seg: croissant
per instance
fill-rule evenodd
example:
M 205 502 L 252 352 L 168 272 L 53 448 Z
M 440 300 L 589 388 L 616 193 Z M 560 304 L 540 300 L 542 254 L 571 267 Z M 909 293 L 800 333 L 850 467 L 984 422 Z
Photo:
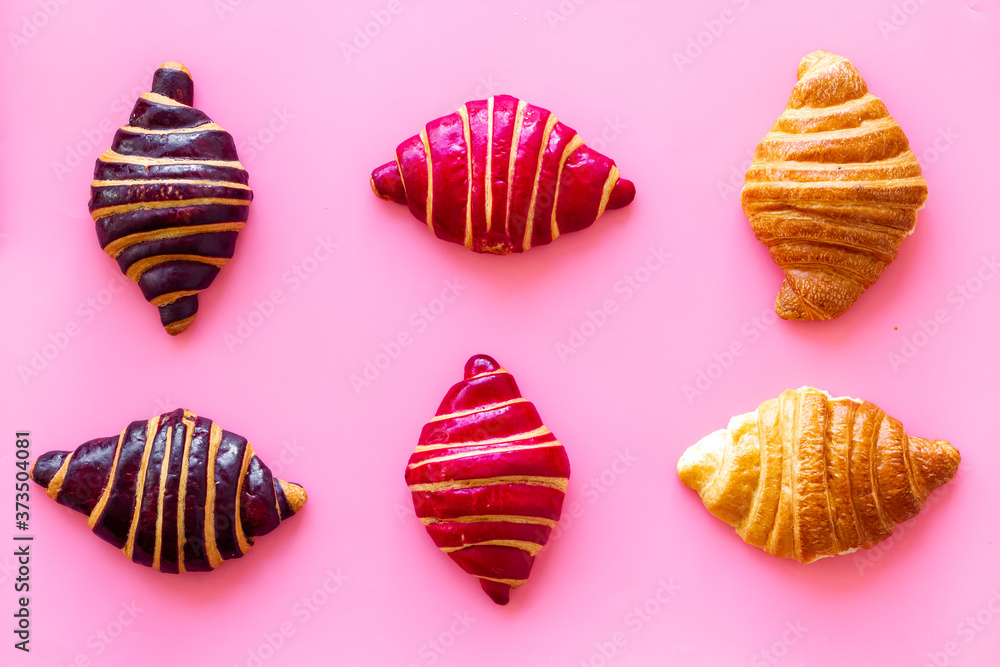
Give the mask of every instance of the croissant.
M 498 605 L 508 604 L 510 591 L 526 582 L 537 553 L 542 549 L 559 519 L 570 472 L 569 463 L 564 447 L 542 422 L 533 404 L 522 397 L 513 376 L 491 357 L 477 354 L 466 363 L 463 381 L 451 387 L 434 417 L 424 426 L 418 443 L 404 471 L 416 512 L 435 544 L 468 573 L 479 578 L 483 590 Z
M 741 194 L 742 206 L 757 239 L 768 248 L 773 260 L 786 273 L 774 306 L 779 317 L 792 320 L 823 320 L 840 317 L 896 258 L 901 240 L 915 229 L 916 214 L 927 198 L 927 186 L 918 163 L 900 126 L 895 122 L 880 99 L 870 94 L 859 72 L 847 59 L 824 51 L 813 51 L 800 62 L 797 81 L 785 110 L 757 148 Z
M 726 429 L 712 433 L 687 450 L 678 461 L 678 474 L 682 482 L 699 493 L 708 511 L 731 526 L 743 540 L 774 555 L 807 563 L 819 558 L 871 547 L 890 536 L 895 526 L 917 514 L 930 493 L 954 477 L 960 462 L 960 453 L 946 442 L 907 436 L 901 424 L 872 403 L 850 398 L 832 398 L 819 390 L 807 387 L 783 392 L 779 398 L 763 402 L 754 412 L 734 417 Z
M 431 121 L 421 132 L 398 145 L 395 159 L 373 170 L 370 184 L 377 197 L 408 206 L 414 217 L 428 225 L 438 238 L 460 244 L 478 253 L 507 254 L 550 243 L 561 234 L 588 228 L 607 209 L 621 208 L 632 202 L 636 189 L 630 181 L 621 178 L 615 162 L 585 145 L 579 135 L 548 111 L 505 94 L 464 104 L 457 112 Z
M 252 547 L 255 537 L 271 532 L 279 523 L 301 510 L 308 497 L 301 486 L 273 478 L 269 469 L 258 458 L 245 438 L 221 429 L 215 422 L 181 409 L 146 420 L 132 422 L 120 435 L 90 440 L 72 452 L 54 451 L 41 455 L 31 467 L 30 476 L 56 502 L 88 515 L 88 523 L 96 535 L 120 549 L 130 560 L 162 572 L 210 571 L 226 560 L 242 557 Z
M 198 308 L 198 293 L 209 286 L 234 253 L 238 232 L 244 227 L 253 195 L 231 135 L 193 106 L 193 82 L 189 71 L 180 63 L 168 62 L 155 71 L 151 92 L 143 94 L 135 104 L 128 124 L 117 131 L 110 149 L 97 158 L 89 205 L 101 246 L 118 264 L 123 273 L 138 284 L 144 297 L 159 309 L 160 319 L 167 332 L 174 336 L 185 330 L 195 318 Z

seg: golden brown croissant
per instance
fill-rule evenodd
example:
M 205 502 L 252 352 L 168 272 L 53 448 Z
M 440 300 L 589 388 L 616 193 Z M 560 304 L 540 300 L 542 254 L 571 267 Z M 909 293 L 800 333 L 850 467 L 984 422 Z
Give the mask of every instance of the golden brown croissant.
M 698 492 L 709 512 L 732 526 L 745 541 L 772 554 L 805 562 L 873 546 L 890 535 L 896 525 L 917 514 L 931 491 L 952 479 L 960 462 L 960 453 L 945 441 L 908 437 L 899 421 L 887 415 L 875 404 L 850 398 L 831 398 L 820 390 L 809 387 L 786 391 L 778 398 L 764 402 L 754 412 L 734 417 L 725 430 L 715 431 L 687 450 L 678 462 L 678 475 L 684 484 Z
M 896 257 L 900 241 L 914 230 L 917 212 L 927 198 L 927 186 L 918 163 L 900 126 L 895 122 L 880 99 L 870 94 L 858 70 L 845 58 L 821 50 L 808 54 L 798 66 L 798 81 L 792 91 L 785 110 L 757 148 L 740 199 L 757 239 L 767 246 L 775 263 L 786 273 L 774 307 L 780 318 L 795 320 L 822 320 L 840 317 Z

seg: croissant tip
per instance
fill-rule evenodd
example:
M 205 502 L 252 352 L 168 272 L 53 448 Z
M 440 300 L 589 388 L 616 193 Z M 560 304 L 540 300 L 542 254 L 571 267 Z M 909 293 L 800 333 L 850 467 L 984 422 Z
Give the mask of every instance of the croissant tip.
M 491 599 L 495 604 L 503 606 L 508 604 L 510 599 L 511 585 L 486 579 L 480 579 L 481 585 L 484 591 Z
M 381 199 L 391 201 L 398 204 L 407 204 L 405 189 L 397 161 L 390 161 L 373 170 L 370 179 L 370 185 L 374 194 Z
M 835 59 L 842 59 L 842 57 L 825 50 L 819 49 L 807 54 L 800 62 L 798 69 L 798 79 L 802 78 L 825 62 L 828 62 Z
M 485 354 L 478 354 L 471 357 L 466 364 L 464 371 L 465 379 L 469 379 L 478 375 L 485 373 L 494 372 L 502 369 L 501 365 L 494 359 L 490 356 Z
M 177 336 L 188 328 L 193 322 L 196 316 L 197 315 L 190 315 L 192 316 L 164 325 L 164 329 L 172 336 Z
M 715 475 L 720 464 L 727 440 L 727 429 L 720 429 L 704 437 L 685 451 L 677 462 L 677 473 L 680 480 L 685 486 L 701 494 Z
M 618 209 L 629 205 L 634 200 L 636 191 L 634 183 L 627 179 L 619 179 L 614 186 L 611 192 L 606 209 Z
M 191 78 L 191 72 L 182 64 L 178 62 L 174 61 L 169 61 L 162 64 L 158 69 L 163 69 L 174 70 L 182 72 Z
M 301 510 L 308 500 L 308 496 L 304 488 L 300 485 L 282 480 L 278 480 L 292 514 L 296 514 Z

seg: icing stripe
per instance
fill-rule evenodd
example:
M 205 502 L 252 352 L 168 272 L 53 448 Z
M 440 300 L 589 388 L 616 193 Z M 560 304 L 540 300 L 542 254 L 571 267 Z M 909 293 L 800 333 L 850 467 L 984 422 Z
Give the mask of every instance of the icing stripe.
M 514 588 L 518 587 L 526 583 L 527 579 L 505 579 L 495 578 L 484 576 L 478 575 L 474 575 L 481 579 L 483 579 L 499 583 L 506 584 Z
M 156 134 L 160 135 L 190 133 L 208 131 L 226 131 L 214 122 L 209 122 L 193 127 L 183 127 L 164 129 L 151 129 L 134 126 L 122 126 L 120 130 L 138 134 Z
M 122 550 L 127 558 L 132 559 L 136 532 L 142 503 L 149 460 L 154 443 L 159 424 L 159 416 L 147 420 L 145 442 L 140 465 L 136 481 L 134 494 L 135 504 L 126 543 Z
M 433 217 L 432 213 L 433 199 L 433 168 L 431 151 L 427 132 L 425 126 L 421 131 L 419 136 L 422 144 L 426 159 L 428 174 L 426 208 L 426 222 L 433 233 L 434 230 Z
M 197 294 L 202 290 L 183 290 L 164 294 L 149 300 L 149 302 L 157 307 L 167 305 L 182 298 Z
M 508 452 L 553 447 L 562 447 L 561 443 L 557 440 L 553 440 L 538 444 L 504 447 L 483 451 L 465 452 L 443 456 L 425 459 L 416 463 L 411 463 L 408 467 L 412 469 L 424 466 L 433 463 L 455 460 L 478 456 L 491 455 Z
M 494 539 L 496 540 L 489 540 L 451 547 L 439 547 L 444 553 L 451 553 L 472 547 L 483 546 L 495 546 L 515 548 L 525 551 L 534 557 L 543 547 L 543 545 L 533 542 L 518 540 Z
M 472 409 L 435 416 L 428 421 L 431 423 L 448 419 L 465 416 L 512 405 L 518 403 L 528 402 L 526 398 L 520 397 L 505 401 L 476 407 Z
M 178 493 L 177 528 L 178 572 L 185 572 L 184 557 L 184 547 L 186 540 L 184 525 L 187 493 L 188 462 L 193 434 L 195 415 L 188 411 L 184 411 L 182 422 L 185 428 L 185 437 L 181 460 L 182 464 Z
M 420 517 L 421 522 L 426 526 L 433 524 L 446 523 L 469 523 L 498 522 L 539 525 L 550 527 L 554 527 L 557 521 L 551 519 L 540 517 L 521 515 L 499 515 L 472 515 L 443 519 L 435 517 Z
M 243 206 L 249 206 L 251 202 L 247 199 L 241 199 L 214 197 L 138 202 L 105 207 L 93 210 L 91 214 L 95 221 L 105 217 L 142 210 L 174 208 L 208 205 Z
M 526 222 L 525 232 L 522 246 L 524 251 L 528 250 L 532 247 L 531 242 L 534 226 L 534 214 L 539 185 L 539 180 L 542 168 L 543 159 L 548 148 L 549 139 L 551 132 L 557 121 L 555 114 L 550 114 L 547 120 L 544 128 L 537 160 L 535 173 Z
M 212 180 L 204 179 L 143 179 L 121 180 L 95 180 L 91 182 L 92 187 L 108 187 L 142 185 L 162 185 L 166 186 L 179 185 L 195 185 L 211 187 L 224 187 L 236 189 L 251 190 L 249 185 L 244 184 L 233 181 Z
M 511 214 L 511 204 L 514 187 L 514 178 L 516 170 L 518 152 L 520 141 L 520 137 L 523 125 L 524 118 L 524 114 L 527 103 L 522 100 L 518 100 L 515 115 L 513 133 L 508 162 L 507 195 L 505 215 L 505 233 L 510 239 L 510 232 L 509 225 Z
M 152 568 L 159 571 L 161 558 L 163 538 L 163 516 L 165 492 L 166 483 L 171 460 L 171 450 L 173 435 L 173 425 L 167 425 L 165 448 L 161 465 L 158 496 L 156 529 L 155 534 L 155 542 Z
M 66 457 L 60 467 L 50 481 L 46 489 L 46 493 L 52 500 L 57 500 L 60 489 L 61 490 L 63 482 L 74 452 L 70 452 Z
M 137 282 L 145 272 L 157 265 L 171 261 L 187 261 L 211 265 L 221 268 L 228 263 L 229 258 L 222 258 L 185 254 L 179 254 L 175 255 L 160 255 L 144 258 L 137 261 L 129 267 L 126 276 L 132 281 Z
M 141 95 L 140 99 L 146 100 L 157 104 L 180 107 L 191 108 L 189 105 L 184 104 L 166 96 L 153 92 L 146 92 Z
M 215 469 L 219 446 L 222 436 L 221 428 L 214 421 L 210 428 L 210 434 L 206 461 L 207 465 L 206 486 L 206 493 L 204 527 L 205 553 L 211 569 L 218 567 L 224 561 L 217 546 L 215 531 L 215 508 L 216 488 Z
M 238 161 L 216 160 L 204 158 L 172 157 L 158 157 L 158 158 L 121 154 L 109 148 L 97 159 L 102 162 L 132 164 L 147 166 L 162 165 L 199 165 L 227 167 L 244 170 L 243 165 Z
M 487 99 L 487 114 L 488 134 L 486 143 L 487 149 L 485 164 L 484 184 L 486 227 L 487 232 L 491 231 L 493 202 L 492 199 L 492 161 L 494 113 L 494 97 L 492 96 Z
M 418 445 L 414 450 L 415 453 L 444 449 L 458 448 L 476 446 L 485 446 L 531 439 L 548 435 L 552 435 L 551 431 L 544 425 L 536 429 L 505 437 L 501 437 L 474 441 L 467 441 L 428 445 Z
M 614 164 L 610 168 L 608 176 L 603 187 L 602 194 L 597 214 L 597 218 L 600 218 L 604 213 L 612 191 L 614 187 L 617 183 L 620 177 L 620 173 L 618 169 Z
M 247 223 L 243 222 L 224 222 L 207 224 L 165 228 L 131 234 L 115 240 L 104 247 L 104 251 L 112 257 L 116 257 L 127 248 L 139 243 L 169 238 L 175 238 L 203 233 L 240 232 Z
M 241 504 L 242 492 L 245 478 L 249 467 L 250 461 L 254 454 L 252 445 L 248 442 L 244 449 L 244 454 L 237 484 L 235 506 L 234 512 L 235 516 L 235 526 L 237 538 L 240 550 L 244 555 L 248 552 L 252 545 L 248 540 L 242 525 L 242 517 Z
M 554 240 L 561 234 L 557 222 L 557 209 L 559 198 L 559 192 L 564 165 L 572 153 L 578 148 L 583 145 L 583 140 L 576 133 L 565 148 L 560 159 L 557 172 L 553 206 L 551 215 L 550 230 L 551 239 Z
M 119 437 L 114 454 L 112 458 L 112 466 L 103 492 L 97 504 L 96 504 L 88 517 L 88 524 L 92 531 L 104 510 L 110 496 L 115 477 L 124 439 L 127 429 L 122 431 Z
M 464 246 L 472 250 L 473 244 L 472 213 L 473 183 L 472 145 L 470 124 L 467 105 L 462 105 L 457 112 L 461 119 L 463 127 L 463 134 L 466 146 L 467 162 L 467 182 L 466 223 L 464 241 Z
M 568 478 L 562 477 L 555 477 L 524 475 L 507 475 L 485 478 L 452 480 L 430 483 L 413 484 L 408 487 L 413 492 L 436 492 L 474 488 L 497 485 L 518 484 L 549 487 L 565 492 L 568 485 Z

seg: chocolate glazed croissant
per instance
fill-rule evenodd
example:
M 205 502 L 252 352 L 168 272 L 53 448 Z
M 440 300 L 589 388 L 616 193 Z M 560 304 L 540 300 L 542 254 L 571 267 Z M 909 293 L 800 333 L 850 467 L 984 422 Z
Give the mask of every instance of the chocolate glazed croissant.
M 681 482 L 698 492 L 709 512 L 732 526 L 746 542 L 775 555 L 807 563 L 816 559 L 871 547 L 891 535 L 895 526 L 917 514 L 930 493 L 954 477 L 960 462 L 959 452 L 944 441 L 907 436 L 901 424 L 871 403 L 849 398 L 832 398 L 813 387 L 785 391 L 779 398 L 762 403 L 754 412 L 732 418 L 727 429 L 711 433 L 685 452 L 677 465 Z
M 927 198 L 927 186 L 918 163 L 900 126 L 895 122 L 880 99 L 870 94 L 858 70 L 845 58 L 823 51 L 812 52 L 799 63 L 798 79 L 785 110 L 757 148 L 740 199 L 756 238 L 767 246 L 775 263 L 786 273 L 774 307 L 779 317 L 792 320 L 823 320 L 840 317 L 896 258 L 900 242 L 915 229 L 916 214 Z
M 94 533 L 123 551 L 130 560 L 163 572 L 210 571 L 226 560 L 241 557 L 252 547 L 255 537 L 268 533 L 302 508 L 308 498 L 301 486 L 273 478 L 269 469 L 257 458 L 251 445 L 242 437 L 221 429 L 215 422 L 181 409 L 144 421 L 133 422 L 117 436 L 88 441 L 72 452 L 54 451 L 41 455 L 32 466 L 31 477 L 57 502 L 85 514 Z
M 143 94 L 135 104 L 127 126 L 118 129 L 110 149 L 97 158 L 89 208 L 95 222 L 98 239 L 105 252 L 117 261 L 122 272 L 138 284 L 145 298 L 159 309 L 161 323 L 172 336 L 184 331 L 193 321 L 198 309 L 198 293 L 209 286 L 234 253 L 238 232 L 244 227 L 253 195 L 232 136 L 198 109 L 192 108 L 193 82 L 189 71 L 180 63 L 168 62 L 155 71 L 151 92 Z
M 418 444 L 408 462 L 404 478 L 412 494 L 415 510 L 435 544 L 467 572 L 479 578 L 483 590 L 496 604 L 507 605 L 511 589 L 525 584 L 537 553 L 542 549 L 559 519 L 571 468 L 564 448 L 549 429 L 544 426 L 533 404 L 522 398 L 514 378 L 491 357 L 477 354 L 467 362 L 463 381 L 450 388 L 435 416 L 424 427 Z
M 621 208 L 632 202 L 636 191 L 632 182 L 620 178 L 615 162 L 586 146 L 578 134 L 547 111 L 506 94 L 464 104 L 457 112 L 429 122 L 421 132 L 398 145 L 396 159 L 373 170 L 370 187 L 378 197 L 404 205 L 438 237 L 481 253 L 506 254 L 549 243 L 561 234 L 588 228 L 607 209 Z

